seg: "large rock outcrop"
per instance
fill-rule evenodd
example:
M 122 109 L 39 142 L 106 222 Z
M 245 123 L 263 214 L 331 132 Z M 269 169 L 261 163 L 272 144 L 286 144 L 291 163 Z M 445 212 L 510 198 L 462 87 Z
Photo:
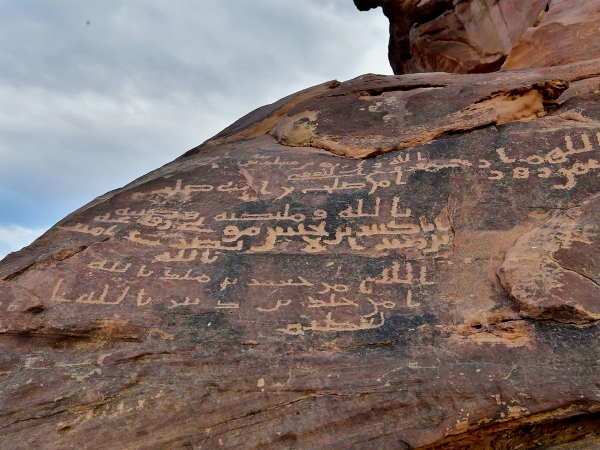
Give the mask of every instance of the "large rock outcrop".
M 297 93 L 253 112 L 173 162 L 116 191 L 105 194 L 65 218 L 32 245 L 0 261 L 0 448 L 164 448 L 535 449 L 594 449 L 600 446 L 600 393 L 597 374 L 600 357 L 600 237 L 600 61 L 597 19 L 598 1 L 355 1 L 361 10 L 381 5 L 391 21 L 390 57 L 396 72 L 451 71 L 471 74 L 420 73 L 401 76 L 366 75 L 344 83 L 334 81 Z M 475 74 L 501 68 L 503 73 Z
M 561 65 L 600 57 L 600 0 L 355 0 L 356 6 L 363 11 L 381 6 L 390 21 L 389 59 L 395 74 L 426 72 L 483 73 L 507 69 Z
M 64 219 L 29 247 L 0 262 L 0 448 L 165 448 L 530 449 L 580 440 L 580 448 L 594 448 L 600 421 L 599 346 L 598 198 L 600 187 L 600 60 L 559 67 L 474 75 L 422 74 L 395 77 L 368 75 L 343 83 L 331 82 L 291 96 L 253 112 L 196 149 L 123 188 L 100 197 Z
M 589 59 L 600 58 L 600 0 L 553 0 L 549 2 L 548 12 L 541 17 L 537 26 L 529 28 L 521 38 L 517 46 L 513 49 L 502 69 L 515 69 L 529 67 L 553 66 L 572 63 Z

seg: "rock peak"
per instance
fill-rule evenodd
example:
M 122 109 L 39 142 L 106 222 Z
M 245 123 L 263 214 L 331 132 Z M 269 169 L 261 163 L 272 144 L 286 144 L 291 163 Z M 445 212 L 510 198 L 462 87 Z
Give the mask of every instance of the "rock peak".
M 381 7 L 390 21 L 389 59 L 395 74 L 427 72 L 483 73 L 510 69 L 561 65 L 600 57 L 600 0 L 533 0 L 529 1 L 507 0 L 355 0 L 355 4 L 360 11 Z

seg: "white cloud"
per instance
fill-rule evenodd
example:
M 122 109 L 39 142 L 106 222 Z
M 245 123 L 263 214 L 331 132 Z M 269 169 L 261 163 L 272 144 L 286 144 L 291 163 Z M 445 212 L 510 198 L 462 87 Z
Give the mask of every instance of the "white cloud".
M 0 110 L 0 223 L 32 228 L 55 222 L 96 196 L 125 184 L 191 149 L 250 111 L 304 88 L 332 79 L 345 80 L 367 72 L 391 73 L 387 60 L 388 21 L 379 10 L 361 14 L 350 0 L 226 0 L 124 2 L 120 0 L 96 2 L 30 0 L 0 0 L 0 104 L 10 106 Z
M 16 225 L 4 226 L 0 225 L 0 260 L 4 258 L 8 253 L 19 250 L 24 247 L 32 243 L 33 241 L 44 233 L 47 229 L 29 229 Z

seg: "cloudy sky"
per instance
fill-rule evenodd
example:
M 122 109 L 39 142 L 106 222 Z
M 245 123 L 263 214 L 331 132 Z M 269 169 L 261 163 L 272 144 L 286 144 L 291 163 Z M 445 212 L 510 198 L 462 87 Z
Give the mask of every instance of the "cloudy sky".
M 94 1 L 68 0 L 0 0 L 0 257 L 27 244 L 67 214 L 101 194 L 121 186 L 193 148 L 251 110 L 302 89 L 331 79 L 346 80 L 368 72 L 392 74 L 387 61 L 388 23 L 380 10 L 359 13 L 351 0 L 113 0 Z

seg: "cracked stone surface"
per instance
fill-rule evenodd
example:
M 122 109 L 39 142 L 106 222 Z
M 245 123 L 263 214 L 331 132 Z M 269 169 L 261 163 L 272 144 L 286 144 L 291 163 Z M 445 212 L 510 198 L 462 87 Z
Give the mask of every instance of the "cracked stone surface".
M 178 448 L 529 449 L 584 439 L 591 442 L 600 421 L 598 267 L 598 195 L 600 191 L 600 60 L 560 67 L 481 75 L 364 76 L 344 83 L 325 83 L 254 111 L 199 147 L 125 187 L 99 197 L 61 221 L 33 244 L 0 262 L 0 447 L 5 448 Z
M 597 234 L 597 225 L 600 221 L 600 198 L 595 196 L 572 208 L 555 215 L 542 226 L 523 235 L 507 253 L 505 260 L 499 270 L 499 276 L 506 289 L 514 299 L 523 316 L 539 319 L 548 319 L 567 323 L 584 324 L 597 321 L 600 317 L 600 276 L 598 265 L 599 257 L 595 249 L 599 246 Z

